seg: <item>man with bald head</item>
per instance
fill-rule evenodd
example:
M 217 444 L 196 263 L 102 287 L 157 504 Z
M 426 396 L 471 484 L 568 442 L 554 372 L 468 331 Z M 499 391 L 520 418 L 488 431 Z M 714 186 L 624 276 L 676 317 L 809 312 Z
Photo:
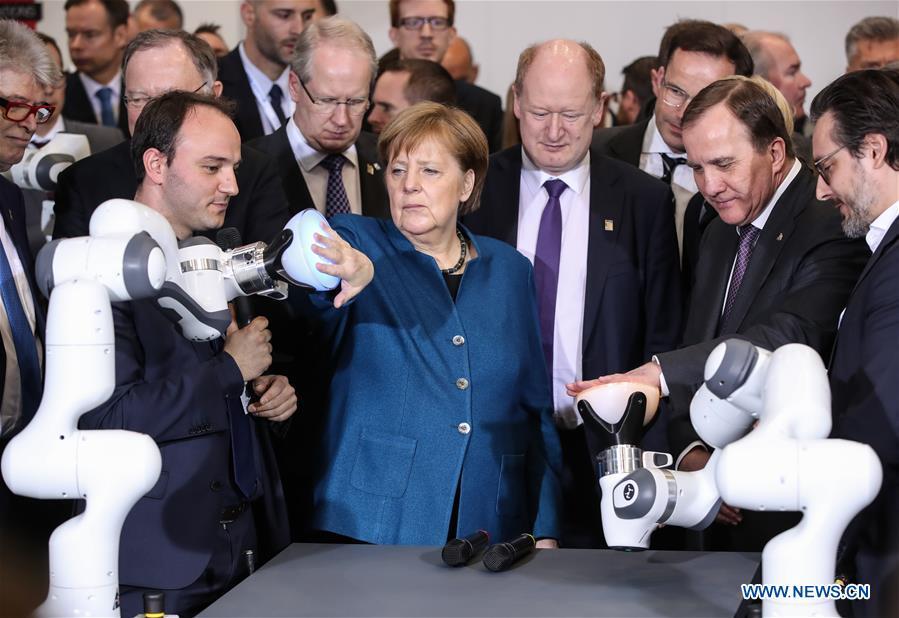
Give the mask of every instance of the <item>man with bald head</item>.
M 807 162 L 811 160 L 811 142 L 803 133 L 806 117 L 804 106 L 806 92 L 813 82 L 802 72 L 800 57 L 787 36 L 779 33 L 762 31 L 749 31 L 740 37 L 752 56 L 754 67 L 754 74 L 763 77 L 774 85 L 783 95 L 791 107 L 794 119 L 794 131 L 792 137 L 798 156 Z
M 474 63 L 471 49 L 467 41 L 461 37 L 457 36 L 451 40 L 446 52 L 440 64 L 446 69 L 455 80 L 463 80 L 471 84 L 475 84 L 479 71 L 479 66 Z
M 681 321 L 681 297 L 672 192 L 664 183 L 626 163 L 603 156 L 591 146 L 592 131 L 602 118 L 606 97 L 602 89 L 605 64 L 589 44 L 558 39 L 528 48 L 520 55 L 514 87 L 514 112 L 520 123 L 522 144 L 492 155 L 480 209 L 466 220 L 474 231 L 509 242 L 533 262 L 544 355 L 552 379 L 555 411 L 563 445 L 566 511 L 561 542 L 563 546 L 595 547 L 603 545 L 597 485 L 581 422 L 564 387 L 570 378 L 644 361 L 678 339 Z

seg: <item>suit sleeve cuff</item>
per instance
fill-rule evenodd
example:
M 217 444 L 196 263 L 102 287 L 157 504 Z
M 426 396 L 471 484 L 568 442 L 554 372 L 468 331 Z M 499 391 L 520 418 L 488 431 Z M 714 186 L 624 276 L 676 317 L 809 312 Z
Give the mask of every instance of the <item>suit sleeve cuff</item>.
M 656 355 L 653 355 L 651 360 L 659 367 L 660 373 L 659 377 L 660 385 L 661 397 L 668 397 L 670 394 L 659 359 Z
M 225 394 L 239 397 L 243 392 L 245 383 L 241 372 L 233 357 L 228 353 L 224 351 L 213 358 L 215 374 Z
M 703 449 L 707 451 L 708 447 L 702 441 L 698 440 L 689 444 L 679 455 L 676 460 L 674 468 L 675 470 L 679 470 L 682 459 L 692 450 L 698 447 Z

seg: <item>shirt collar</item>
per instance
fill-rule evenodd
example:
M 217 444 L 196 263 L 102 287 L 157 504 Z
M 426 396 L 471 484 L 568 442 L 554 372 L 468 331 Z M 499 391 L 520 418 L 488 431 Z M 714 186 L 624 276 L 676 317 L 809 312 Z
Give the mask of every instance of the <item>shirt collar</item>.
M 657 127 L 655 114 L 649 119 L 648 132 L 644 135 L 643 150 L 643 154 L 654 153 L 662 153 L 672 155 L 678 157 L 686 157 L 686 153 L 677 153 L 672 150 L 664 140 Z
M 531 193 L 536 194 L 547 180 L 558 178 L 579 195 L 584 193 L 590 173 L 590 154 L 589 149 L 578 165 L 558 176 L 552 175 L 536 166 L 528 156 L 526 152 L 522 146 L 522 177 Z
M 795 178 L 797 177 L 802 166 L 798 159 L 794 159 L 793 165 L 785 178 L 769 201 L 762 212 L 750 224 L 762 231 L 773 209 L 773 208 L 783 194 Z
M 29 147 L 36 147 L 34 143 L 38 142 L 43 145 L 54 139 L 58 133 L 65 132 L 65 127 L 64 120 L 61 114 L 60 114 L 48 132 L 45 136 L 39 136 L 36 132 L 32 135 L 29 143 Z
M 278 78 L 274 81 L 269 78 L 252 62 L 246 54 L 243 41 L 241 41 L 238 46 L 239 53 L 243 66 L 251 84 L 256 84 L 261 92 L 264 93 L 266 98 L 273 85 L 278 84 L 281 88 L 284 96 L 289 96 L 288 90 L 289 78 L 289 66 L 284 69 Z
M 83 72 L 79 72 L 79 78 L 81 79 L 90 100 L 95 100 L 96 92 L 105 87 L 112 91 L 114 100 L 119 98 L 121 87 L 121 71 L 119 70 L 114 76 L 108 84 L 102 84 L 93 79 Z
M 295 158 L 304 172 L 308 173 L 312 171 L 328 154 L 316 150 L 310 145 L 305 137 L 299 129 L 294 119 L 290 118 L 286 124 L 286 133 Z M 342 153 L 353 166 L 358 168 L 358 155 L 354 142 Z
M 865 239 L 872 253 L 876 251 L 887 232 L 899 215 L 899 201 L 897 201 L 880 214 L 871 224 Z

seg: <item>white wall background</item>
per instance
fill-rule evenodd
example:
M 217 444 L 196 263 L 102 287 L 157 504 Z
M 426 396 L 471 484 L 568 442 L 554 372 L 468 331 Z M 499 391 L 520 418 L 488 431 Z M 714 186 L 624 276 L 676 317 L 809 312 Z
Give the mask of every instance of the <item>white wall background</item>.
M 481 69 L 478 84 L 503 96 L 514 75 L 518 54 L 526 45 L 550 38 L 562 37 L 589 41 L 600 53 L 607 65 L 607 89 L 616 90 L 621 84 L 620 69 L 638 56 L 655 54 L 664 28 L 680 18 L 702 18 L 721 23 L 738 22 L 752 29 L 777 30 L 790 36 L 803 62 L 803 68 L 813 82 L 807 101 L 819 90 L 843 72 L 845 65 L 843 42 L 848 27 L 867 15 L 887 15 L 899 18 L 899 3 L 895 0 L 721 0 L 715 1 L 653 0 L 457 0 L 456 28 L 470 42 Z M 242 36 L 243 27 L 238 14 L 239 0 L 180 0 L 185 13 L 185 27 L 190 31 L 202 22 L 211 21 L 221 24 L 226 43 L 233 47 Z M 391 48 L 387 33 L 389 19 L 386 0 L 337 0 L 341 13 L 359 23 L 372 37 L 379 55 Z M 38 28 L 53 35 L 65 49 L 64 0 L 43 0 L 44 18 Z

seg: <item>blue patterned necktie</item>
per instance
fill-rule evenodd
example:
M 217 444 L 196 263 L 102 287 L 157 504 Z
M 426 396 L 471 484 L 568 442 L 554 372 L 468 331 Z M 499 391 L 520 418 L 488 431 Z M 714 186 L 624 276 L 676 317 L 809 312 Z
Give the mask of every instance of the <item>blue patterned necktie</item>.
M 283 125 L 286 121 L 286 117 L 282 108 L 283 94 L 281 87 L 277 84 L 273 84 L 269 92 L 269 97 L 274 111 L 279 121 L 279 127 Z
M 327 218 L 331 218 L 334 214 L 350 214 L 351 210 L 345 189 L 342 176 L 342 169 L 346 161 L 345 157 L 341 154 L 329 154 L 321 161 L 320 165 L 329 171 L 326 194 L 326 210 L 325 214 Z
M 754 248 L 756 240 L 760 232 L 759 228 L 750 224 L 739 228 L 739 234 L 740 238 L 734 266 L 730 281 L 730 285 L 724 310 L 721 321 L 722 327 L 726 324 L 734 306 Z
M 543 350 L 549 376 L 553 375 L 553 357 L 554 323 L 560 264 L 562 229 L 562 219 L 560 197 L 568 187 L 562 180 L 554 179 L 545 182 L 544 186 L 549 196 L 548 200 L 541 216 L 538 233 L 534 263 L 535 283 L 537 295 L 538 313 Z
M 12 334 L 21 383 L 22 407 L 22 426 L 30 420 L 38 408 L 42 394 L 41 373 L 37 350 L 37 343 L 22 304 L 5 250 L 0 244 L 0 293 Z
M 112 96 L 113 92 L 111 88 L 107 87 L 102 87 L 96 93 L 96 97 L 100 100 L 101 108 L 101 121 L 102 125 L 112 127 L 116 126 L 116 122 L 112 105 Z

